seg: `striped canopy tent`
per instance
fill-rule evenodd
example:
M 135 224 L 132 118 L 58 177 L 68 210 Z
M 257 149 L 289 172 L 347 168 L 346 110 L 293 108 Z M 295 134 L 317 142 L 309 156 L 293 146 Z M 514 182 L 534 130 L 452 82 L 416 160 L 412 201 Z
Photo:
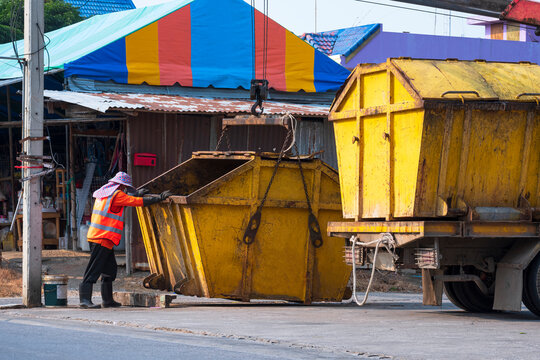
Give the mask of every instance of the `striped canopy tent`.
M 96 16 L 77 24 L 46 34 L 49 41 L 47 48 L 50 59 L 45 59 L 46 69 L 65 69 L 65 75 L 104 81 L 112 80 L 120 84 L 179 85 L 191 87 L 240 88 L 248 89 L 252 78 L 263 78 L 264 30 L 265 16 L 241 0 L 193 0 L 167 3 L 150 7 Z M 266 75 L 270 88 L 281 91 L 321 92 L 338 89 L 349 75 L 349 71 L 326 56 L 274 21 L 268 18 L 266 56 Z M 21 76 L 18 66 L 12 62 L 4 66 L 0 61 L 0 78 L 12 78 Z M 12 44 L 0 45 L 0 56 L 13 56 Z M 22 42 L 18 44 L 22 54 Z

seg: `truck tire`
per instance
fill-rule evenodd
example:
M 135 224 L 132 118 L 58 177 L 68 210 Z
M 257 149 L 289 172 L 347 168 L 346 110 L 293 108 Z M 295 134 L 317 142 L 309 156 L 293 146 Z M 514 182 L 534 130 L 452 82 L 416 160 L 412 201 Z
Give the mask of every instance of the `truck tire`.
M 450 301 L 452 303 L 456 306 L 462 309 L 467 311 L 464 304 L 459 301 L 455 293 L 452 282 L 444 282 L 443 285 L 444 291 L 447 297 Z M 446 274 L 444 275 L 454 275 L 455 273 L 455 268 L 460 269 L 457 267 L 453 267 L 451 266 L 446 269 L 444 273 Z
M 540 254 L 538 254 L 524 271 L 523 282 L 523 294 L 522 298 L 523 302 L 528 309 L 535 315 L 540 316 Z
M 479 313 L 494 312 L 493 307 L 494 297 L 490 295 L 486 295 L 480 291 L 477 285 L 473 282 L 453 282 L 451 283 L 445 283 L 445 291 L 447 288 L 447 297 L 449 293 L 455 299 L 453 302 L 449 295 L 450 300 L 457 306 L 467 311 Z M 459 274 L 459 266 L 450 266 L 447 273 L 454 275 Z M 470 268 L 466 267 L 465 269 L 466 273 L 473 274 L 478 271 L 474 268 Z
M 454 284 L 454 290 L 458 298 L 465 306 L 467 311 L 472 312 L 482 313 L 493 312 L 494 297 L 483 294 L 475 283 L 471 282 L 459 282 Z

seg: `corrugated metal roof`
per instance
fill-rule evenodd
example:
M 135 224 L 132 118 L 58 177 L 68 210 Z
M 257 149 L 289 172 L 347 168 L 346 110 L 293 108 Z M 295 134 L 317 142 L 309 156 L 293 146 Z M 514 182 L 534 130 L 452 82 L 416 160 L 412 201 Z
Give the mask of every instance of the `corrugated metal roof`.
M 75 104 L 102 112 L 112 109 L 119 110 L 135 110 L 158 111 L 180 113 L 218 113 L 235 114 L 250 113 L 253 101 L 230 99 L 201 98 L 165 95 L 135 94 L 91 93 L 93 94 L 67 91 L 57 91 L 45 90 L 44 96 L 52 100 Z M 268 101 L 263 104 L 265 114 L 284 114 L 288 112 L 295 115 L 323 117 L 328 115 L 329 107 L 321 105 L 294 104 L 282 102 Z
M 120 11 L 135 9 L 135 5 L 133 4 L 132 0 L 64 0 L 65 2 L 70 4 L 79 9 L 80 15 L 83 17 L 89 17 L 94 15 L 98 15 L 110 13 Z
M 381 24 L 370 24 L 368 25 L 360 26 L 336 30 L 317 33 L 306 33 L 300 36 L 301 38 L 320 51 L 328 55 L 339 55 L 348 56 L 373 35 L 377 32 L 381 30 Z

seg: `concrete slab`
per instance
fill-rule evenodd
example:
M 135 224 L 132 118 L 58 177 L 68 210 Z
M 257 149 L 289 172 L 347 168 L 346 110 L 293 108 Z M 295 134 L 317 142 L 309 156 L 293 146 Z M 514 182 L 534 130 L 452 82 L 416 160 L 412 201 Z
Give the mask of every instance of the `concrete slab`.
M 457 309 L 445 299 L 441 307 L 426 307 L 421 305 L 421 294 L 374 293 L 365 307 L 358 307 L 352 304 L 317 304 L 309 306 L 269 301 L 255 301 L 247 304 L 218 299 L 201 299 L 179 296 L 168 309 L 152 309 L 130 308 L 87 310 L 75 308 L 44 308 L 0 311 L 0 317 L 17 317 L 75 321 L 86 324 L 105 324 L 131 328 L 215 337 L 223 337 L 240 340 L 307 348 L 323 351 L 334 351 L 359 354 L 377 358 L 392 357 L 402 359 L 477 359 L 481 358 L 500 359 L 530 359 L 540 355 L 540 329 L 538 318 L 527 311 L 518 313 L 470 314 Z M 76 298 L 69 298 L 69 304 L 77 304 Z

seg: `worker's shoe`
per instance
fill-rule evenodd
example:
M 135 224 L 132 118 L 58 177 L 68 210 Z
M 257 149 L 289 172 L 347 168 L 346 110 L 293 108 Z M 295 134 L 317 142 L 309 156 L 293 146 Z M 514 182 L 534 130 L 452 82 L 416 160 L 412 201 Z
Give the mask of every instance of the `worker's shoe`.
M 113 297 L 112 281 L 105 281 L 101 283 L 101 285 L 102 305 L 100 305 L 104 308 L 115 307 L 120 307 L 121 305 L 120 303 L 115 301 Z
M 95 309 L 100 307 L 99 305 L 93 304 L 91 300 L 93 284 L 81 283 L 79 287 L 80 307 L 80 308 L 89 309 Z

